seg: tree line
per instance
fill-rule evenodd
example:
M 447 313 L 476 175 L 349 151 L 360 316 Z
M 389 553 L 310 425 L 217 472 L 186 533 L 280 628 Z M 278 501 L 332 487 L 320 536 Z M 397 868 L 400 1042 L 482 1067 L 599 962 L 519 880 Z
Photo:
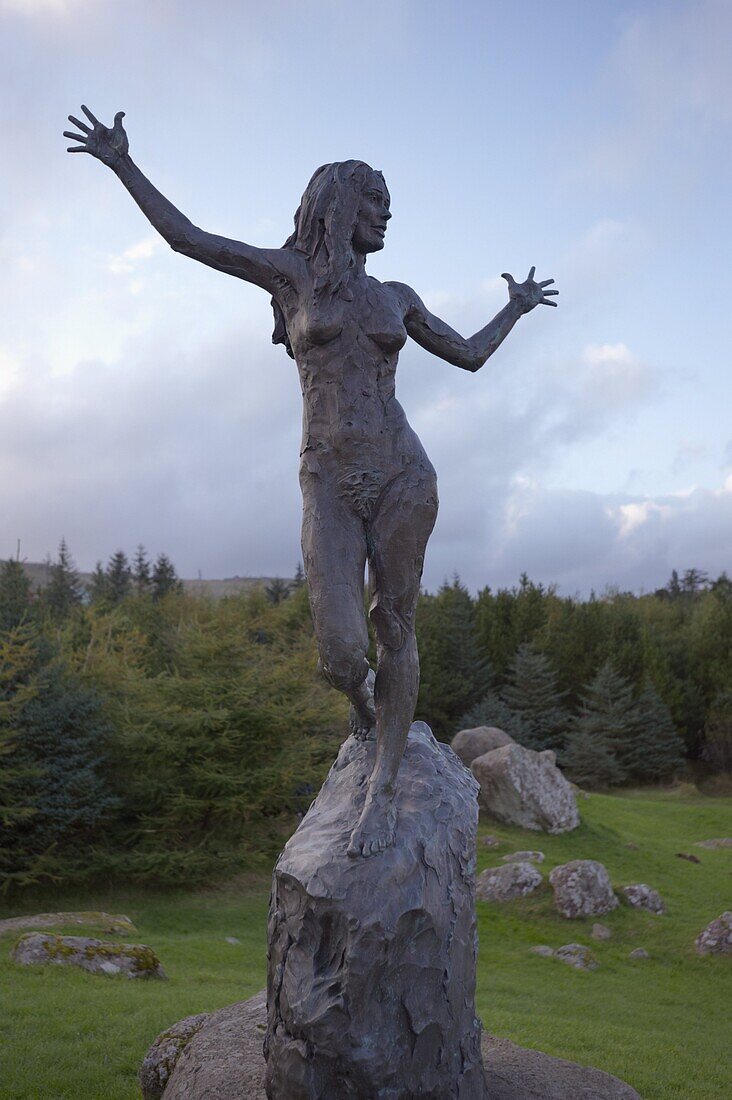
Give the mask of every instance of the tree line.
M 483 725 L 499 725 L 527 747 L 556 750 L 560 763 L 577 781 L 596 788 L 629 781 L 646 782 L 667 778 L 679 771 L 685 760 L 702 761 L 717 771 L 732 771 L 732 583 L 725 573 L 713 581 L 693 568 L 680 577 L 675 571 L 666 586 L 647 596 L 613 590 L 586 600 L 560 596 L 555 588 L 533 583 L 525 574 L 512 589 L 482 589 L 474 599 L 457 577 L 433 595 L 422 595 L 417 614 L 422 676 L 418 708 L 441 736 L 448 737 L 457 729 Z
M 164 554 L 151 564 L 141 547 L 130 563 L 121 551 L 97 569 L 87 590 L 82 586 L 65 542 L 43 589 L 34 592 L 20 562 L 0 564 L 0 875 L 7 889 L 41 880 L 128 879 L 161 883 L 195 882 L 271 856 L 292 827 L 292 814 L 305 812 L 347 730 L 347 703 L 316 674 L 316 651 L 304 577 L 218 600 L 184 593 L 174 567 Z M 579 601 L 522 578 L 516 587 L 470 594 L 457 578 L 419 600 L 417 618 L 422 674 L 417 714 L 444 740 L 468 725 L 499 725 L 527 747 L 553 749 L 569 775 L 582 784 L 597 787 L 666 780 L 692 759 L 721 771 L 732 770 L 732 585 L 723 575 L 714 582 L 692 570 L 650 595 L 611 592 Z

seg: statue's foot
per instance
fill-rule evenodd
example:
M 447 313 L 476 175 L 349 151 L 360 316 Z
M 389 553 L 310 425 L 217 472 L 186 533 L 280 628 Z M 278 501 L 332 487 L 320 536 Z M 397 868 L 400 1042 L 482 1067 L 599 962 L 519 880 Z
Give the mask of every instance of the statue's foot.
M 349 718 L 349 725 L 350 731 L 355 738 L 361 741 L 376 741 L 376 718 L 373 694 L 375 676 L 374 671 L 370 669 L 366 679 L 359 688 L 356 697 L 352 699 Z
M 396 816 L 392 797 L 380 796 L 373 797 L 369 795 L 357 825 L 351 835 L 347 853 L 352 857 L 377 855 L 394 843 Z
M 357 708 L 352 705 L 350 710 L 349 721 L 349 725 L 350 733 L 358 740 L 364 742 L 376 740 L 376 735 L 375 716 L 371 719 L 369 715 L 360 714 Z

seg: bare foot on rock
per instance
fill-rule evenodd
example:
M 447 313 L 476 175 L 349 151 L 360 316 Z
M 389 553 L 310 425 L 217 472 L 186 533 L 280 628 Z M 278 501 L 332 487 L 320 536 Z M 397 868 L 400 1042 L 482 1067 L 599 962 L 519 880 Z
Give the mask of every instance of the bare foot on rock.
M 377 855 L 393 844 L 395 835 L 396 812 L 393 803 L 393 796 L 384 794 L 373 795 L 369 793 L 358 823 L 352 833 L 347 851 L 350 857 Z
M 352 700 L 349 719 L 350 731 L 357 740 L 364 741 L 376 741 L 376 719 L 373 692 L 375 680 L 375 672 L 370 669 L 364 682 L 360 686 Z

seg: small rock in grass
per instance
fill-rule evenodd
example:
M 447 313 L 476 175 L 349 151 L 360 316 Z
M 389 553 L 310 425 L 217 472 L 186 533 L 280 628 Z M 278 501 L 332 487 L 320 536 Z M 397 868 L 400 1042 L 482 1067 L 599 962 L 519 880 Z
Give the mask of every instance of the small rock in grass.
M 123 915 L 115 915 L 99 911 L 63 911 L 65 912 L 46 913 L 10 918 L 0 921 L 0 934 L 34 928 L 48 929 L 73 924 L 92 925 L 102 929 L 107 933 L 129 935 L 138 932 L 130 918 Z
M 553 869 L 549 877 L 549 881 L 553 888 L 555 905 L 561 915 L 569 919 L 588 916 L 602 915 L 616 908 L 619 903 L 613 892 L 608 872 L 602 864 L 593 860 L 574 860 Z
M 236 937 L 230 936 L 225 937 L 225 942 L 232 945 L 238 945 L 242 942 Z
M 132 979 L 165 979 L 166 975 L 154 951 L 147 945 L 106 942 L 86 937 L 66 936 L 36 933 L 29 933 L 20 937 L 11 952 L 11 959 L 22 965 L 49 965 L 75 966 L 92 973 L 102 973 L 110 975 L 122 974 Z
M 540 851 L 520 851 L 502 856 L 502 860 L 507 863 L 529 862 L 536 863 L 543 863 L 545 859 L 544 853 Z
M 696 864 L 700 864 L 702 862 L 699 857 L 695 855 L 681 852 L 677 852 L 676 856 L 683 859 Z
M 650 955 L 646 949 L 640 947 L 633 950 L 629 953 L 629 958 L 635 960 L 645 960 L 650 959 Z
M 696 952 L 701 955 L 727 955 L 732 954 L 732 911 L 726 911 L 718 918 L 712 921 L 699 935 L 695 940 Z
M 578 969 L 587 970 L 593 970 L 597 968 L 598 964 L 596 959 L 589 948 L 579 944 L 571 943 L 558 948 L 555 953 L 555 957 L 568 964 Z
M 663 915 L 666 911 L 665 903 L 658 892 L 646 884 L 640 883 L 627 886 L 623 888 L 623 893 L 631 905 L 636 908 L 644 909 L 657 915 Z
M 593 923 L 591 935 L 595 940 L 607 940 L 611 938 L 612 934 L 611 929 L 600 923 Z
M 501 902 L 508 901 L 531 894 L 541 883 L 544 877 L 529 863 L 510 863 L 503 866 L 486 870 L 478 877 L 476 885 L 476 897 L 481 900 Z
M 547 945 L 537 945 L 530 948 L 531 952 L 543 957 L 550 957 L 554 956 L 554 949 Z
M 697 846 L 708 849 L 732 848 L 732 838 L 715 838 L 695 843 Z
M 629 850 L 634 851 L 638 851 L 639 849 L 638 845 L 635 844 L 631 842 L 626 844 L 626 848 Z
M 502 842 L 499 838 L 489 835 L 484 837 L 482 842 L 486 847 L 491 848 L 498 848 Z

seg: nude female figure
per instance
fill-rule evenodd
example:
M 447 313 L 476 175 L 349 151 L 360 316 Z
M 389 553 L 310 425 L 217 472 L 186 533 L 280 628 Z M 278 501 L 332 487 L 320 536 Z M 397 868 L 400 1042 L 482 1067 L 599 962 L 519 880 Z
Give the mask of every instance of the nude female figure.
M 283 343 L 299 369 L 304 406 L 300 477 L 303 499 L 302 549 L 321 667 L 326 679 L 351 700 L 351 730 L 358 739 L 376 739 L 376 755 L 362 814 L 351 835 L 348 854 L 370 856 L 394 842 L 394 786 L 417 700 L 419 671 L 414 621 L 426 544 L 435 522 L 438 503 L 435 472 L 395 396 L 395 374 L 399 352 L 409 336 L 429 351 L 457 367 L 476 372 L 503 341 L 519 318 L 539 304 L 554 306 L 552 279 L 534 282 L 534 267 L 521 285 L 507 273 L 509 303 L 480 331 L 466 340 L 428 310 L 412 288 L 397 282 L 381 283 L 365 274 L 366 256 L 383 248 L 391 200 L 382 175 L 358 160 L 324 165 L 314 173 L 295 216 L 295 231 L 282 248 L 262 249 L 206 232 L 194 225 L 149 182 L 130 157 L 120 111 L 109 129 L 83 106 L 89 124 L 68 116 L 80 133 L 63 132 L 78 144 L 67 151 L 89 153 L 112 169 L 171 249 L 261 287 L 271 295 L 275 318 L 274 343 Z M 375 678 L 367 662 L 368 635 L 364 609 L 364 572 L 367 561 L 378 659 Z

